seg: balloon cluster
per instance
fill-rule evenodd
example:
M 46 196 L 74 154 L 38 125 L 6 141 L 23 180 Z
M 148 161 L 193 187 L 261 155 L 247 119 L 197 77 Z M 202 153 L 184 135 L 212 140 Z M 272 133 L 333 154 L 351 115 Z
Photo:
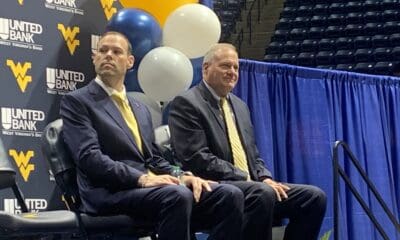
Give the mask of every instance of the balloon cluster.
M 221 32 L 221 25 L 217 16 L 211 9 L 192 0 L 157 0 L 149 1 L 119 0 L 124 8 L 117 12 L 108 23 L 107 29 L 125 34 L 132 45 L 132 53 L 135 57 L 135 66 L 126 74 L 125 83 L 127 91 L 142 92 L 154 101 L 166 102 L 171 100 L 179 93 L 198 83 L 201 79 L 201 58 L 212 45 L 218 42 Z

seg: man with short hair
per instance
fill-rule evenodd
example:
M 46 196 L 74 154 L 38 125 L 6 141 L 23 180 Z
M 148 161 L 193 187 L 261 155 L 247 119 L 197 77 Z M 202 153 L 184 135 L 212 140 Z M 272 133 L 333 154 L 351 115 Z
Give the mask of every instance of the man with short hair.
M 201 177 L 233 185 L 241 189 L 245 197 L 243 239 L 250 240 L 271 240 L 273 219 L 289 218 L 290 221 L 286 228 L 284 240 L 313 240 L 317 239 L 326 208 L 326 197 L 323 191 L 315 186 L 283 183 L 273 180 L 270 172 L 265 168 L 264 163 L 260 156 L 255 142 L 253 129 L 248 108 L 244 102 L 231 93 L 238 80 L 239 64 L 238 55 L 235 47 L 230 44 L 215 44 L 204 57 L 202 69 L 203 75 L 203 81 L 188 91 L 178 96 L 170 103 L 169 122 L 172 144 L 178 159 L 183 163 L 183 169 L 188 170 Z
M 243 194 L 234 186 L 214 183 L 192 175 L 190 172 L 177 171 L 161 156 L 155 143 L 150 113 L 144 105 L 127 95 L 123 84 L 126 71 L 132 67 L 134 62 L 129 41 L 123 34 L 116 32 L 107 32 L 99 39 L 97 51 L 93 54 L 93 62 L 97 75 L 95 79 L 86 86 L 64 96 L 62 100 L 60 113 L 63 120 L 63 137 L 77 166 L 77 180 L 82 204 L 81 208 L 84 212 L 101 215 L 114 214 L 127 214 L 144 221 L 154 223 L 160 240 L 188 240 L 192 229 L 209 229 L 210 239 L 222 240 L 229 239 L 240 239 L 243 205 Z

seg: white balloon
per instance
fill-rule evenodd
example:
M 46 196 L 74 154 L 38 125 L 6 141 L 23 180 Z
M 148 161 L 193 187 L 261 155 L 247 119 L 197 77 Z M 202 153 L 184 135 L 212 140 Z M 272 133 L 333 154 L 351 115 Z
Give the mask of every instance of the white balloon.
M 159 47 L 152 50 L 145 55 L 140 64 L 138 70 L 138 81 L 142 89 L 146 95 L 157 101 L 170 101 L 177 95 L 183 91 L 188 89 L 191 83 L 193 76 L 193 69 L 190 60 L 182 53 L 174 48 L 166 47 Z
M 163 28 L 163 45 L 172 47 L 179 50 L 190 58 L 195 58 L 204 56 L 211 46 L 218 42 L 221 34 L 221 24 L 216 14 L 209 8 L 201 4 L 192 3 L 194 4 L 185 4 L 173 11 L 167 18 Z
M 161 125 L 162 123 L 162 109 L 159 103 L 155 101 L 141 92 L 137 92 L 131 91 L 126 94 L 132 97 L 138 101 L 146 105 L 149 110 L 150 113 L 152 118 L 153 127 L 155 128 Z

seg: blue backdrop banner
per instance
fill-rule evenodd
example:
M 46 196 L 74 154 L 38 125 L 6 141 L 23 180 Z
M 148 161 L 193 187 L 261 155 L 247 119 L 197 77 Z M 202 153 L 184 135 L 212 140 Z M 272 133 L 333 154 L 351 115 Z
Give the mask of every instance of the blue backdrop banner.
M 400 214 L 400 154 L 400 113 L 399 109 L 400 99 L 400 79 L 391 77 L 366 75 L 346 72 L 313 69 L 245 60 L 240 61 L 240 80 L 234 92 L 247 103 L 251 111 L 258 147 L 267 167 L 272 171 L 276 179 L 289 182 L 313 184 L 322 188 L 328 194 L 328 208 L 321 232 L 322 235 L 333 229 L 333 189 L 332 150 L 335 140 L 344 140 L 348 144 L 389 207 L 398 219 Z M 340 226 L 339 239 L 362 240 L 382 239 L 350 191 L 341 182 L 340 193 Z M 345 157 L 341 156 L 340 163 L 391 239 L 400 239 L 400 234 L 390 222 L 372 194 L 367 188 L 361 177 Z

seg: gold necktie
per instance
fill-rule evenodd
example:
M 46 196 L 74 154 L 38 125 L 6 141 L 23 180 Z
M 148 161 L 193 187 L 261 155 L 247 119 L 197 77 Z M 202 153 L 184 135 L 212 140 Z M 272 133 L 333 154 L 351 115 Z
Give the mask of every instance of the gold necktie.
M 229 104 L 226 98 L 221 98 L 221 105 L 223 112 L 224 117 L 226 126 L 228 132 L 228 136 L 231 147 L 232 153 L 233 154 L 234 166 L 247 173 L 248 175 L 248 179 L 246 180 L 250 180 L 249 171 L 246 154 L 245 152 L 239 136 L 237 128 L 232 116 Z
M 143 154 L 142 143 L 137 122 L 132 110 L 128 102 L 123 93 L 115 92 L 112 95 L 112 97 L 117 103 L 119 109 L 124 119 L 132 133 L 137 146 L 141 153 Z

